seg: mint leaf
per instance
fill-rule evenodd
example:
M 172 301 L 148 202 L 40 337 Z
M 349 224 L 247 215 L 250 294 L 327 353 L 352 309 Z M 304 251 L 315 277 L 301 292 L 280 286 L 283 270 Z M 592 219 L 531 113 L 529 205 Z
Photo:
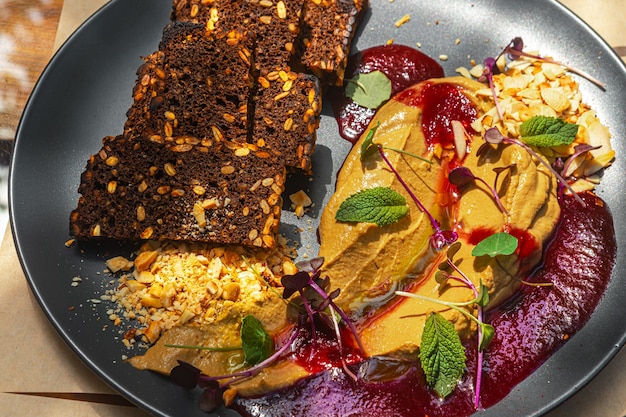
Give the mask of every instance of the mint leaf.
M 263 327 L 261 322 L 253 316 L 248 315 L 242 318 L 242 326 L 240 332 L 245 361 L 249 364 L 255 365 L 261 362 L 271 356 L 274 346 L 273 340 Z
M 488 255 L 492 257 L 499 255 L 510 255 L 514 253 L 518 245 L 518 239 L 510 234 L 503 232 L 492 234 L 492 235 L 484 239 L 477 244 L 472 251 L 472 256 L 478 257 L 479 256 Z
M 367 135 L 362 144 L 360 149 L 361 153 L 360 160 L 362 161 L 370 155 L 376 152 L 376 146 L 373 146 L 373 139 L 376 131 L 380 125 L 380 120 L 378 123 L 369 130 Z
M 573 142 L 578 131 L 578 125 L 566 122 L 559 118 L 543 116 L 534 116 L 521 124 L 520 129 L 521 140 L 528 145 L 539 147 L 546 147 L 562 145 L 568 145 Z
M 346 96 L 361 106 L 373 109 L 377 109 L 380 105 L 391 97 L 392 89 L 392 84 L 388 77 L 379 70 L 366 73 L 358 74 L 353 78 L 348 80 L 345 91 Z
M 419 358 L 426 377 L 427 382 L 442 399 L 448 396 L 458 384 L 464 372 L 466 358 L 463 346 L 453 324 L 437 313 L 431 313 L 427 319 L 425 324 L 420 347 Z
M 389 225 L 397 221 L 403 217 L 408 213 L 408 209 L 405 198 L 393 189 L 386 187 L 374 187 L 376 188 L 366 189 L 350 196 L 342 202 L 335 216 L 336 220 L 343 222 L 352 222 L 373 223 L 380 227 Z

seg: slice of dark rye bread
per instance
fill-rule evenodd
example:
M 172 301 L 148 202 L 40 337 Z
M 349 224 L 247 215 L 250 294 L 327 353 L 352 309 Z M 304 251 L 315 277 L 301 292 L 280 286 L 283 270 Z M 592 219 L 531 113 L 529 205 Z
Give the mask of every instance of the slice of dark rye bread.
M 302 51 L 301 62 L 307 69 L 330 85 L 342 86 L 352 41 L 356 30 L 369 4 L 369 0 L 305 0 L 302 15 L 301 33 L 302 45 Z
M 303 5 L 303 0 L 180 0 L 174 0 L 171 16 L 172 20 L 187 21 L 204 24 L 209 31 L 227 31 L 234 30 L 254 33 L 257 43 L 257 67 L 262 75 L 291 66 L 291 62 L 299 40 L 301 13 Z
M 352 41 L 357 27 L 369 4 L 369 0 L 173 0 L 172 19 L 188 21 L 205 24 L 208 30 L 247 30 L 256 34 L 260 52 L 259 68 L 269 72 L 288 63 L 294 69 L 303 68 L 319 77 L 323 83 L 340 86 L 343 84 L 345 71 Z
M 276 70 L 265 77 L 256 77 L 249 60 L 254 60 L 255 49 L 245 34 L 232 31 L 223 36 L 207 32 L 203 26 L 187 22 L 174 22 L 166 27 L 159 51 L 149 56 L 138 72 L 133 103 L 127 115 L 124 134 L 114 138 L 106 138 L 99 153 L 89 159 L 78 190 L 81 195 L 77 208 L 71 215 L 70 233 L 80 239 L 99 237 L 129 240 L 150 239 L 186 240 L 263 247 L 272 247 L 276 240 L 287 165 L 310 170 L 310 159 L 321 108 L 319 84 L 316 77 Z M 210 208 L 206 226 L 197 220 L 201 208 Z M 233 173 L 215 170 L 227 162 L 236 168 Z M 242 115 L 240 125 L 223 115 L 231 113 Z M 259 183 L 273 190 L 269 195 L 259 191 Z M 247 115 L 249 106 L 259 108 L 249 120 Z M 202 188 L 209 193 L 208 199 L 199 199 Z M 229 110 L 237 107 L 246 109 L 235 113 Z M 213 208 L 206 205 L 214 199 L 217 205 Z M 169 177 L 167 172 L 175 172 L 176 176 Z M 247 81 L 235 83 L 233 79 Z
M 157 51 L 145 58 L 145 63 L 137 70 L 137 79 L 133 92 L 133 103 L 127 112 L 124 133 L 131 137 L 135 135 L 148 135 L 210 137 L 242 142 L 248 139 L 248 105 L 251 100 L 254 82 L 251 63 L 254 59 L 255 49 L 254 38 L 235 30 L 225 33 L 206 31 L 203 25 L 186 22 L 174 22 L 164 27 L 162 40 Z
M 145 135 L 212 137 L 219 140 L 251 143 L 272 149 L 290 170 L 297 169 L 311 174 L 311 156 L 314 150 L 321 106 L 321 93 L 318 79 L 312 76 L 291 72 L 288 67 L 279 67 L 263 74 L 253 65 L 259 53 L 254 37 L 233 29 L 228 32 L 208 31 L 199 23 L 175 21 L 165 28 L 159 50 L 147 57 L 137 73 L 137 79 L 133 92 L 133 103 L 127 114 L 124 132 L 126 136 Z
M 181 240 L 250 246 L 262 248 L 274 248 L 282 206 L 281 195 L 284 189 L 285 169 L 276 156 L 255 146 L 211 139 L 200 139 L 189 136 L 164 138 L 138 136 L 132 138 L 121 135 L 105 138 L 100 153 L 91 156 L 81 177 L 79 205 L 70 215 L 70 231 L 77 238 L 111 237 L 130 241 L 143 239 L 164 240 Z
M 319 124 L 319 117 L 321 109 L 321 96 L 317 77 L 310 75 L 285 70 L 273 71 L 264 76 L 258 76 L 258 86 L 254 98 L 254 111 L 252 133 L 255 143 L 269 148 L 281 154 L 288 168 L 297 168 L 306 173 L 312 172 L 312 163 L 311 159 L 316 141 L 316 131 Z
M 158 50 L 147 58 L 140 68 L 123 135 L 105 138 L 99 152 L 91 157 L 81 178 L 79 203 L 70 216 L 70 234 L 80 239 L 99 237 L 129 240 L 147 239 L 184 240 L 253 246 L 268 248 L 274 246 L 279 223 L 286 168 L 311 172 L 311 161 L 321 108 L 320 84 L 317 77 L 291 72 L 296 41 L 303 45 L 298 37 L 304 21 L 300 13 L 305 2 L 292 0 L 214 0 L 193 1 L 181 7 L 182 1 L 175 0 L 173 16 L 189 5 L 189 16 L 200 14 L 201 6 L 214 5 L 208 9 L 208 19 L 201 24 L 176 20 L 166 27 Z M 343 77 L 342 63 L 337 63 L 335 82 Z M 353 26 L 350 26 L 350 38 L 342 46 L 349 48 Z M 347 20 L 356 27 L 355 14 Z M 332 73 L 330 66 L 322 64 L 324 71 Z M 225 6 L 228 12 L 220 13 L 219 5 Z M 339 36 L 347 35 L 344 24 Z M 312 0 L 317 6 L 325 1 Z

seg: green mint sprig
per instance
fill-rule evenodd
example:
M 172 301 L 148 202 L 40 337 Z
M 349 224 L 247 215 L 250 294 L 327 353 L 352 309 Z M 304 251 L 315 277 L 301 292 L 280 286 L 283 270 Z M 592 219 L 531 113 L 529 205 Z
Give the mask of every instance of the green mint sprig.
M 523 137 L 519 140 L 514 138 L 506 137 L 499 131 L 497 127 L 492 127 L 486 131 L 483 137 L 486 143 L 485 143 L 478 149 L 477 154 L 480 155 L 488 144 L 494 144 L 496 145 L 501 143 L 508 144 L 514 144 L 523 148 L 533 157 L 554 175 L 562 186 L 566 188 L 579 203 L 585 208 L 586 204 L 578 195 L 564 178 L 546 161 L 536 152 L 531 147 L 525 143 Z
M 522 141 L 528 145 L 538 147 L 546 147 L 564 145 L 570 145 L 574 140 L 578 131 L 579 125 L 566 122 L 560 118 L 543 116 L 535 116 L 523 122 L 520 126 L 520 134 Z
M 374 188 L 362 190 L 350 196 L 345 200 L 341 204 L 335 215 L 336 220 L 344 222 L 373 223 L 380 227 L 389 225 L 398 221 L 408 213 L 408 208 L 405 197 L 389 187 L 374 187 Z
M 466 358 L 463 346 L 453 324 L 438 313 L 433 312 L 428 317 L 425 323 L 420 349 L 419 357 L 428 383 L 441 398 L 447 397 L 458 384 L 464 372 L 466 364 Z

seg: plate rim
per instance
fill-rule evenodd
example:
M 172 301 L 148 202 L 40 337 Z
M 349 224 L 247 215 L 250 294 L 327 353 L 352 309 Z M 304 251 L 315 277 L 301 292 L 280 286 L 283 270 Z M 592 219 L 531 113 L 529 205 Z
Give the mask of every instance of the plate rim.
M 151 405 L 136 397 L 133 393 L 125 392 L 120 392 L 118 384 L 92 361 L 89 356 L 82 352 L 70 336 L 67 331 L 63 329 L 58 321 L 51 313 L 46 302 L 36 288 L 36 284 L 31 277 L 23 255 L 23 249 L 15 225 L 15 207 L 13 199 L 13 168 L 14 158 L 12 154 L 9 169 L 9 215 L 11 232 L 20 264 L 30 288 L 42 310 L 57 332 L 65 342 L 83 362 L 103 380 L 127 398 L 144 409 L 160 414 L 161 410 L 152 409 Z M 38 79 L 27 101 L 16 131 L 14 146 L 21 145 L 20 134 L 23 128 L 22 124 L 28 117 L 32 101 L 36 100 L 38 92 L 45 86 L 45 80 L 54 65 L 71 45 L 95 20 L 100 18 L 124 0 L 111 0 L 100 7 L 73 32 L 59 47 L 45 67 Z M 542 413 L 552 410 L 586 386 L 617 354 L 626 342 L 626 333 L 621 336 L 619 345 L 604 355 L 603 360 L 599 362 L 580 384 L 564 393 L 547 404 L 546 408 L 539 411 Z M 579 16 L 557 0 L 543 0 L 562 10 L 569 19 L 574 19 L 579 26 L 590 34 L 605 50 L 609 52 L 610 58 L 621 65 L 622 71 L 626 77 L 626 64 L 612 47 L 591 27 Z

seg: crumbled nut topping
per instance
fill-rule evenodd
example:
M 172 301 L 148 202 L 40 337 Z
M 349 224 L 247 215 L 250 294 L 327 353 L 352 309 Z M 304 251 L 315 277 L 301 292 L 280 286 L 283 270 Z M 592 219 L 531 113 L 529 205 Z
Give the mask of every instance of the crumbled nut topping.
M 134 261 L 119 257 L 109 259 L 106 264 L 109 272 L 116 275 L 113 288 L 100 298 L 115 304 L 106 312 L 115 326 L 126 324 L 134 328 L 125 331 L 125 342 L 130 346 L 138 340 L 148 343 L 154 343 L 162 332 L 175 326 L 185 325 L 202 326 L 215 323 L 227 316 L 236 303 L 261 303 L 276 295 L 282 275 L 295 273 L 297 269 L 293 262 L 294 251 L 287 247 L 285 239 L 279 238 L 278 249 L 271 251 L 258 251 L 236 247 L 201 245 L 189 245 L 184 243 L 146 242 L 140 249 Z M 253 240 L 258 238 L 258 230 L 249 233 L 257 232 Z

